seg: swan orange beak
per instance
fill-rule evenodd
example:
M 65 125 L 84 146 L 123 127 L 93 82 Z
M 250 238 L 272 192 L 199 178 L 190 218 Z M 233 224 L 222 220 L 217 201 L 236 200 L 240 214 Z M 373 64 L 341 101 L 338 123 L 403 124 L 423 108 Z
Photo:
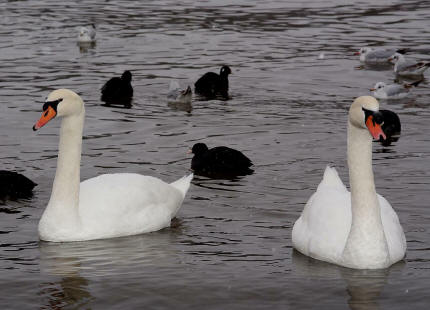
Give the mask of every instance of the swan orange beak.
M 46 110 L 43 111 L 41 116 L 40 118 L 33 127 L 34 132 L 35 131 L 39 129 L 45 125 L 57 115 L 57 113 L 52 106 L 48 106 Z
M 356 56 L 361 55 L 361 54 L 358 50 L 356 53 L 355 51 L 353 55 Z
M 371 88 L 368 90 L 372 91 L 376 91 L 376 89 L 375 88 Z
M 366 125 L 373 138 L 376 140 L 377 140 L 381 139 L 380 138 L 381 135 L 384 140 L 386 139 L 386 136 L 382 129 L 380 124 L 377 124 L 374 120 L 373 115 L 369 115 L 366 121 Z

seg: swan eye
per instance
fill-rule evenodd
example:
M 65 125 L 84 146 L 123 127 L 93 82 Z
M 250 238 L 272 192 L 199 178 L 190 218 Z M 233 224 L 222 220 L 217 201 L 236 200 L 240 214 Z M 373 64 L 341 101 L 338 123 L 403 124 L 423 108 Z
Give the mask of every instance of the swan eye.
M 42 110 L 45 111 L 51 106 L 54 110 L 55 111 L 57 111 L 57 107 L 59 103 L 63 101 L 63 98 L 59 98 L 59 99 L 51 101 L 46 101 L 44 105 L 43 106 Z

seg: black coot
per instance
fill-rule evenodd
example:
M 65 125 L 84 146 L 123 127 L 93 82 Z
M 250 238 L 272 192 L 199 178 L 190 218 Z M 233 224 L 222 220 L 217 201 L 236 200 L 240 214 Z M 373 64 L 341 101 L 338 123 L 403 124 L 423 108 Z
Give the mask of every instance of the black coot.
M 195 93 L 199 94 L 209 98 L 213 98 L 219 95 L 226 99 L 228 98 L 229 83 L 228 79 L 228 75 L 231 74 L 231 69 L 227 66 L 223 66 L 220 70 L 220 74 L 212 72 L 206 72 L 203 76 L 199 78 L 195 84 Z
M 132 76 L 131 71 L 125 70 L 121 77 L 114 77 L 107 81 L 104 85 L 101 90 L 102 95 L 101 96 L 101 101 L 105 102 L 108 105 L 122 105 L 130 108 L 133 95 L 133 88 L 131 84 Z
M 191 168 L 195 174 L 213 177 L 232 176 L 245 175 L 253 173 L 253 170 L 249 168 L 253 165 L 250 159 L 239 151 L 225 146 L 221 146 L 210 149 L 203 143 L 197 143 L 192 147 L 191 151 L 194 155 L 191 164 Z
M 27 198 L 32 196 L 32 190 L 37 184 L 32 181 L 23 175 L 16 172 L 0 170 L 0 197 L 3 198 L 9 197 L 12 198 Z

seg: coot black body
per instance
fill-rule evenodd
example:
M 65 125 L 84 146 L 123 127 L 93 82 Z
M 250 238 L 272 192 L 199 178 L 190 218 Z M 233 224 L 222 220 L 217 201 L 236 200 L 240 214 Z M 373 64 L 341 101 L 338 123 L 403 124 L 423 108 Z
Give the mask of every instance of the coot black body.
M 198 79 L 195 84 L 195 93 L 202 95 L 209 98 L 213 98 L 219 95 L 226 99 L 228 98 L 229 83 L 228 79 L 228 75 L 231 74 L 231 69 L 227 66 L 223 66 L 220 70 L 220 74 L 212 72 L 208 72 Z
M 245 175 L 253 173 L 253 170 L 249 168 L 253 165 L 250 159 L 239 151 L 225 146 L 221 146 L 210 149 L 203 143 L 197 143 L 192 147 L 191 151 L 194 155 L 191 164 L 191 168 L 195 174 L 212 177 L 232 176 Z
M 379 110 L 383 117 L 384 121 L 383 125 L 381 126 L 386 136 L 386 139 L 380 138 L 379 142 L 384 146 L 389 146 L 392 142 L 396 142 L 399 138 L 401 131 L 401 125 L 400 120 L 397 114 L 391 111 L 387 110 Z
M 3 198 L 9 197 L 14 198 L 27 198 L 32 196 L 32 190 L 37 184 L 32 181 L 26 177 L 16 172 L 0 170 L 0 197 Z
M 130 71 L 125 70 L 121 77 L 114 77 L 107 81 L 104 85 L 101 90 L 102 95 L 101 96 L 101 101 L 105 102 L 108 105 L 122 105 L 130 108 L 133 95 L 133 88 L 131 84 L 132 76 Z

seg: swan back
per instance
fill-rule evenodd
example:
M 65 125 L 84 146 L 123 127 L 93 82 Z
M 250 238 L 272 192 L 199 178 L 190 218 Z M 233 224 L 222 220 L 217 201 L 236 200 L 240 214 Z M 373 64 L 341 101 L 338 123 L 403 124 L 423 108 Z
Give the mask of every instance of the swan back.
M 292 233 L 292 240 L 294 248 L 304 254 L 314 258 L 334 263 L 340 260 L 344 249 L 351 224 L 351 218 L 350 195 L 345 186 L 339 177 L 336 169 L 327 166 L 324 173 L 324 176 L 316 191 L 310 198 L 306 204 L 299 219 L 295 222 Z
M 193 175 L 188 176 L 170 184 L 164 182 L 157 178 L 131 173 L 119 173 L 117 174 L 105 174 L 83 181 L 80 186 L 79 211 L 83 229 L 80 233 L 83 240 L 116 237 L 137 234 L 159 230 L 170 225 L 170 221 L 178 212 Z
M 178 180 L 171 183 L 169 184 L 179 190 L 182 194 L 184 198 L 190 186 L 191 182 L 193 178 L 193 174 L 191 173 L 190 175 L 182 177 L 182 178 Z

